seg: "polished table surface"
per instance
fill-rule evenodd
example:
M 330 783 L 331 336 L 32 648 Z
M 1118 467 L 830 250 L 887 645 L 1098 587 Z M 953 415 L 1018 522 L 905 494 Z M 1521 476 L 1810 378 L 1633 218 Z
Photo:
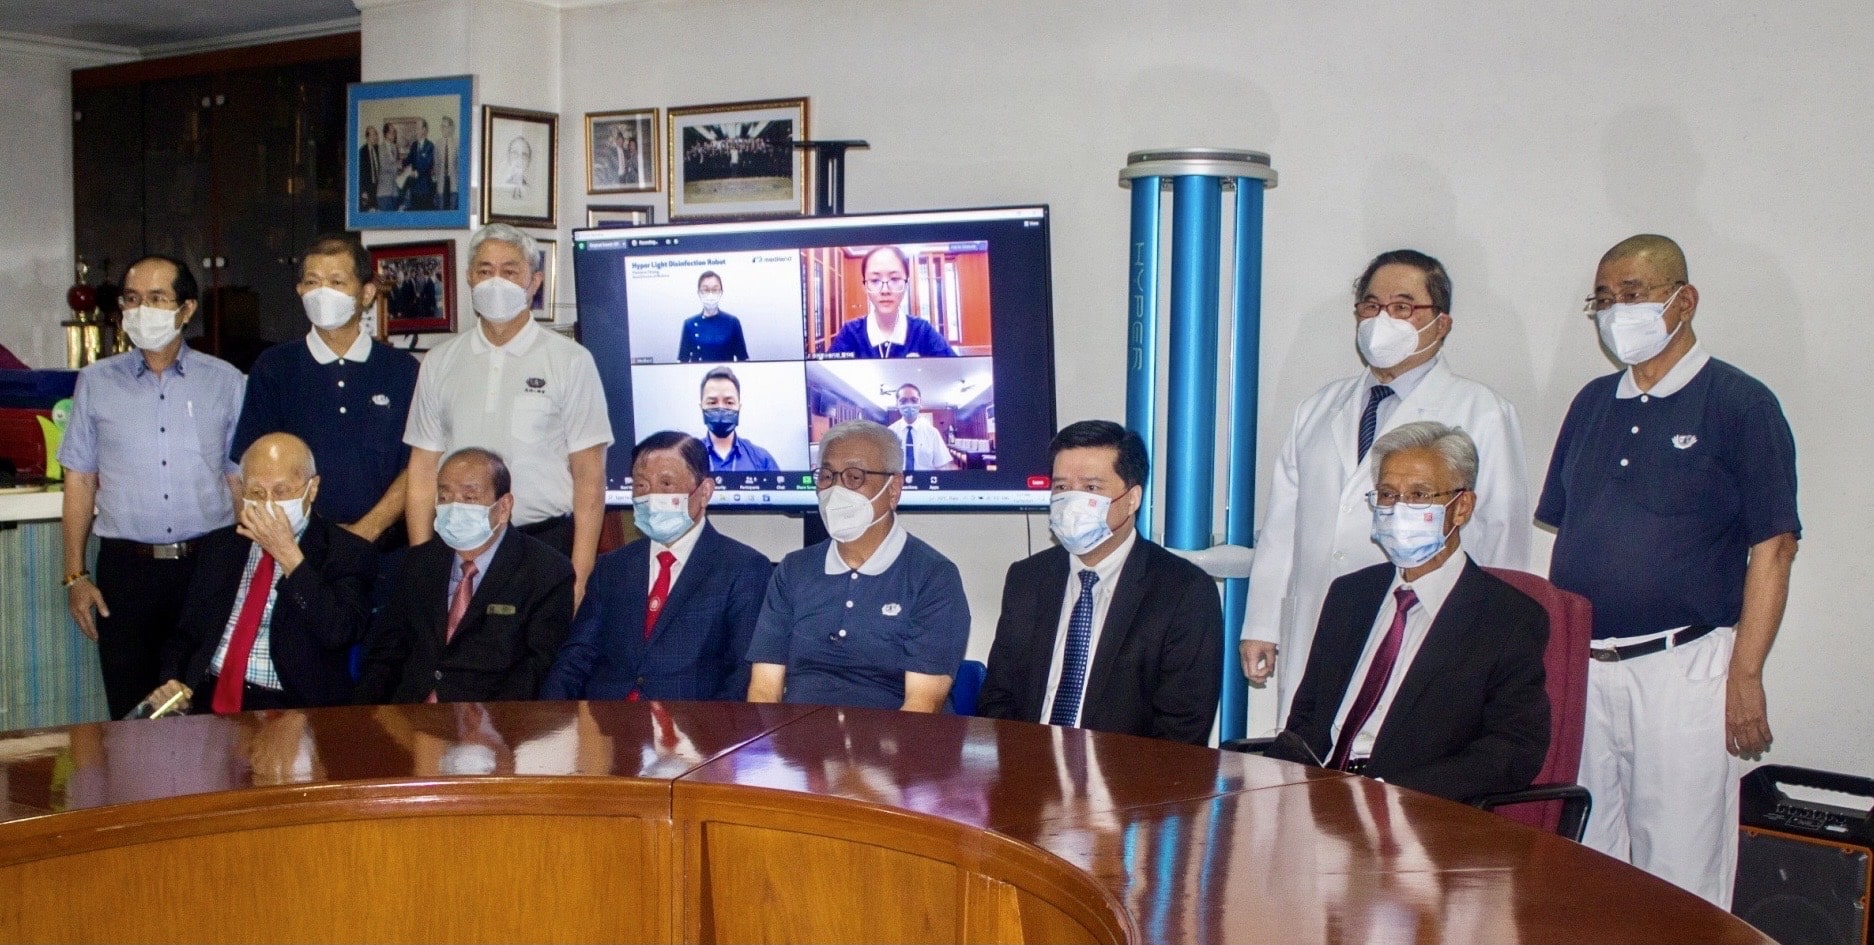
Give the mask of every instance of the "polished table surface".
M 0 867 L 55 854 L 76 835 L 138 820 L 138 802 L 217 795 L 288 802 L 371 787 L 447 796 L 450 789 L 520 789 L 541 779 L 575 779 L 582 788 L 666 782 L 665 791 L 767 790 L 839 800 L 873 810 L 904 811 L 1034 846 L 1093 878 L 1123 913 L 1133 940 L 1155 942 L 1216 941 L 1763 942 L 1752 927 L 1661 881 L 1581 846 L 1467 807 L 1361 778 L 1255 757 L 1145 739 L 1022 723 L 868 710 L 732 703 L 541 702 L 341 708 L 92 724 L 0 734 Z

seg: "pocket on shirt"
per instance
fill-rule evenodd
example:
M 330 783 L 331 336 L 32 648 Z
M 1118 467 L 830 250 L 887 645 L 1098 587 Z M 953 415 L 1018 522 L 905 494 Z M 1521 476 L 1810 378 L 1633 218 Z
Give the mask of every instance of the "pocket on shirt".
M 555 416 L 554 404 L 546 397 L 536 394 L 519 394 L 510 414 L 510 434 L 520 442 L 537 443 L 547 438 L 551 431 Z
M 1663 515 L 1680 515 L 1694 513 L 1725 494 L 1713 487 L 1717 478 L 1723 474 L 1710 456 L 1674 450 L 1648 479 L 1642 493 L 1644 505 L 1652 512 Z

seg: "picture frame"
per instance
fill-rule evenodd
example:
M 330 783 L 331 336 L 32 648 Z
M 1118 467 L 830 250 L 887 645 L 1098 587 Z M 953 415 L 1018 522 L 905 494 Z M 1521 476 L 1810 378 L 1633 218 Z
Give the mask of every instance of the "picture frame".
M 586 193 L 593 194 L 653 191 L 660 185 L 658 127 L 658 109 L 646 109 L 588 113 L 584 116 L 586 143 Z
M 666 111 L 669 182 L 667 190 L 668 216 L 672 220 L 704 217 L 805 215 L 809 203 L 809 163 L 806 152 L 791 145 L 794 141 L 809 140 L 809 99 L 800 97 L 671 108 Z
M 413 228 L 432 229 L 465 229 L 469 226 L 468 157 L 474 90 L 473 75 L 348 84 L 347 89 L 346 228 L 352 230 Z
M 459 276 L 455 264 L 455 240 L 437 240 L 368 246 L 380 297 L 383 301 L 382 337 L 404 334 L 454 332 Z
M 587 210 L 587 218 L 586 227 L 591 228 L 609 228 L 648 225 L 655 222 L 654 216 L 655 208 L 651 205 L 588 205 Z
M 535 260 L 536 270 L 543 274 L 541 288 L 535 292 L 530 304 L 530 315 L 536 321 L 550 324 L 556 320 L 557 274 L 557 239 L 535 239 L 540 251 Z
M 483 222 L 504 222 L 516 225 L 549 228 L 557 227 L 557 114 L 484 105 L 482 109 L 481 205 Z

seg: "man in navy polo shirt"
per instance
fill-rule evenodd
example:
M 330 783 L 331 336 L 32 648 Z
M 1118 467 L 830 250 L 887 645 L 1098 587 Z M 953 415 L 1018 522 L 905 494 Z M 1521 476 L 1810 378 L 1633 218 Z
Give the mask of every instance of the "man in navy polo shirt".
M 770 583 L 747 656 L 752 665 L 748 701 L 787 702 L 940 712 L 969 639 L 970 616 L 958 568 L 930 546 L 905 532 L 895 514 L 902 487 L 903 459 L 897 439 L 883 425 L 856 419 L 834 426 L 821 441 L 821 462 L 814 474 L 820 509 L 830 539 L 785 556 Z
M 287 432 L 304 441 L 328 469 L 345 471 L 317 491 L 313 510 L 349 531 L 386 548 L 403 546 L 404 473 L 409 451 L 402 438 L 420 366 L 412 355 L 376 341 L 361 330 L 362 313 L 377 303 L 372 261 L 366 249 L 347 235 L 320 236 L 303 252 L 298 292 L 312 327 L 304 339 L 276 345 L 261 354 L 251 370 L 230 456 L 239 457 L 266 433 Z
M 1760 755 L 1771 743 L 1761 671 L 1782 619 L 1798 537 L 1794 440 L 1777 400 L 1764 384 L 1701 350 L 1691 324 L 1699 301 L 1679 246 L 1665 236 L 1639 235 L 1619 243 L 1601 258 L 1588 308 L 1598 323 L 1602 343 L 1629 369 L 1591 381 L 1575 398 L 1561 428 L 1535 518 L 1557 529 L 1550 579 L 1592 600 L 1595 621 L 1581 780 L 1595 798 L 1584 842 L 1728 908 L 1735 872 L 1739 796 L 1735 760 Z

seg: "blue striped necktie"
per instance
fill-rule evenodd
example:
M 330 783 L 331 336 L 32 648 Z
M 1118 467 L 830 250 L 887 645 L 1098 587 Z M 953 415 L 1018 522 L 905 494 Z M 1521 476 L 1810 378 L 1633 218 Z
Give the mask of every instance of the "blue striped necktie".
M 1088 568 L 1078 572 L 1081 583 L 1080 593 L 1071 614 L 1061 674 L 1048 724 L 1063 726 L 1075 726 L 1078 720 L 1089 660 L 1094 604 L 1094 589 L 1099 579 L 1098 574 Z
M 1394 392 L 1388 385 L 1373 385 L 1369 391 L 1369 396 L 1360 421 L 1357 462 L 1364 460 L 1375 438 L 1377 427 L 1379 405 L 1387 398 L 1393 396 Z

